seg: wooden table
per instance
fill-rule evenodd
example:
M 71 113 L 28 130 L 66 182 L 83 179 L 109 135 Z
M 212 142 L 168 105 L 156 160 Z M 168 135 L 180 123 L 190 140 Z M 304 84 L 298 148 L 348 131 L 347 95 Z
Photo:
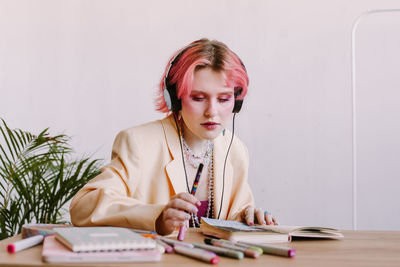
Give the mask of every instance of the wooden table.
M 376 267 L 387 266 L 400 266 L 400 231 L 343 231 L 345 238 L 342 240 L 296 240 L 291 243 L 285 244 L 296 249 L 296 257 L 291 259 L 283 257 L 267 255 L 263 255 L 258 259 L 247 258 L 238 260 L 222 257 L 218 266 L 244 266 L 248 267 L 263 266 L 320 266 L 324 267 L 335 266 L 372 266 Z M 41 245 L 13 254 L 6 253 L 6 245 L 21 238 L 18 236 L 11 238 L 0 241 L 0 266 L 43 266 L 47 265 L 54 266 L 147 266 L 212 266 L 212 265 L 176 254 L 164 254 L 162 261 L 155 263 L 113 263 L 91 264 L 86 263 L 78 264 L 46 264 L 41 261 Z M 200 242 L 204 239 L 200 233 L 194 232 L 188 232 L 185 241 L 190 242 Z

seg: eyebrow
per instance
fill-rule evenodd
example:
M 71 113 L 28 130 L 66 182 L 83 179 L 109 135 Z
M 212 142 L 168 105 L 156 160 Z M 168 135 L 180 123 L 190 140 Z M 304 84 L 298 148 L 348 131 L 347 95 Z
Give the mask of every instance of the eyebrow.
M 218 93 L 218 95 L 232 95 L 235 93 L 232 91 L 226 91 Z M 199 94 L 208 94 L 204 92 L 199 90 L 192 90 L 190 94 L 194 94 L 192 93 Z

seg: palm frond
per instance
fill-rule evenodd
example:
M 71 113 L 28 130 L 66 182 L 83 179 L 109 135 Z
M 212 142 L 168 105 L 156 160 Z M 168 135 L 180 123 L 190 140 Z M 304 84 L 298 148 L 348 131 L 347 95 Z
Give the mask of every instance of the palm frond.
M 69 144 L 69 137 L 65 135 L 50 136 L 47 128 L 37 135 L 21 130 L 11 130 L 3 119 L 1 119 L 0 132 L 0 216 L 0 239 L 19 233 L 23 224 L 34 221 L 42 223 L 57 223 L 63 221 L 62 217 L 66 210 L 64 206 L 76 193 L 80 188 L 99 173 L 100 160 L 92 160 L 88 157 L 77 160 L 69 160 L 73 151 Z

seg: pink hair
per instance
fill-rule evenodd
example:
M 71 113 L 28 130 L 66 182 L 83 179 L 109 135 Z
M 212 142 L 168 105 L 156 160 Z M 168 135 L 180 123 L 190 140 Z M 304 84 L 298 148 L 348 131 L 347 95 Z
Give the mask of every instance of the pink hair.
M 249 81 L 245 68 L 238 56 L 229 49 L 226 45 L 218 41 L 205 39 L 201 39 L 193 42 L 181 50 L 177 51 L 171 59 L 166 67 L 161 80 L 159 84 L 159 88 L 155 102 L 157 110 L 165 113 L 169 113 L 164 97 L 164 90 L 165 86 L 164 81 L 171 63 L 179 53 L 182 53 L 176 60 L 170 70 L 168 76 L 168 84 L 171 85 L 175 84 L 177 89 L 177 95 L 179 99 L 190 94 L 192 87 L 193 73 L 202 68 L 210 68 L 216 71 L 224 71 L 227 78 L 227 85 L 234 88 L 236 93 L 236 91 L 242 89 L 241 93 L 236 99 L 243 99 L 247 93 Z

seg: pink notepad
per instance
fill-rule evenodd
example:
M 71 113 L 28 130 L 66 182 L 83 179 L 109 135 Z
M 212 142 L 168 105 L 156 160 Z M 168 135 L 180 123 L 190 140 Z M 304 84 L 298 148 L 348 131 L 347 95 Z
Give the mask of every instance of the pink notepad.
M 160 261 L 162 256 L 161 252 L 156 249 L 142 250 L 109 251 L 83 252 L 73 252 L 58 241 L 56 240 L 54 236 L 48 236 L 43 240 L 42 259 L 45 262 L 53 263 L 58 262 L 153 262 Z

